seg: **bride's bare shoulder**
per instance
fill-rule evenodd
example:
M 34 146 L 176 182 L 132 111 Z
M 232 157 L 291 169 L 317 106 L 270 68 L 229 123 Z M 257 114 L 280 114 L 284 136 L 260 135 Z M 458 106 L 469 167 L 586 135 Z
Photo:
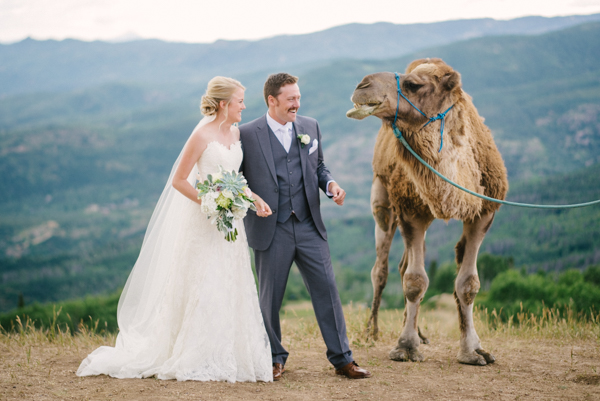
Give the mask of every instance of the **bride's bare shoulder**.
M 238 126 L 232 125 L 231 131 L 234 135 L 236 139 L 236 140 L 240 140 L 240 131 Z
M 207 125 L 200 127 L 193 132 L 191 139 L 196 146 L 200 146 L 203 150 L 206 146 L 206 145 L 214 139 L 214 133 L 210 126 L 209 128 Z

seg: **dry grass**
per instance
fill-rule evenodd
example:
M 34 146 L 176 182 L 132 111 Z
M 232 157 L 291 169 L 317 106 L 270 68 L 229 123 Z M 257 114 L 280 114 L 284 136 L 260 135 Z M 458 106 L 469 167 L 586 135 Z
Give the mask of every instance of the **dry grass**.
M 82 327 L 82 332 L 74 335 L 55 326 L 45 330 L 35 329 L 30 322 L 22 323 L 16 333 L 0 332 L 0 400 L 27 399 L 43 400 L 74 399 L 193 400 L 242 399 L 278 400 L 325 399 L 457 399 L 600 399 L 600 330 L 596 316 L 587 321 L 549 311 L 540 318 L 523 314 L 503 322 L 493 313 L 478 311 L 476 325 L 484 346 L 495 354 L 498 360 L 495 364 L 482 367 L 461 365 L 456 362 L 459 335 L 454 301 L 451 297 L 441 296 L 435 307 L 424 308 L 419 322 L 432 343 L 421 347 L 426 358 L 423 363 L 400 363 L 391 361 L 386 357 L 401 332 L 402 311 L 387 310 L 380 313 L 380 337 L 377 342 L 367 339 L 363 332 L 370 312 L 367 308 L 351 305 L 345 308 L 349 337 L 356 360 L 374 373 L 373 379 L 352 381 L 337 377 L 325 357 L 325 349 L 310 304 L 289 305 L 284 311 L 282 324 L 285 344 L 291 354 L 283 380 L 276 383 L 209 383 L 162 381 L 154 379 L 138 380 L 119 380 L 103 376 L 80 378 L 74 374 L 81 360 L 97 346 L 114 344 L 115 336 Z
M 477 329 L 479 334 L 499 336 L 511 336 L 523 339 L 533 339 L 596 340 L 600 339 L 600 313 L 592 313 L 587 317 L 569 310 L 563 313 L 558 309 L 543 308 L 541 317 L 522 311 L 504 321 L 498 315 L 495 310 L 489 313 L 487 309 L 477 311 Z

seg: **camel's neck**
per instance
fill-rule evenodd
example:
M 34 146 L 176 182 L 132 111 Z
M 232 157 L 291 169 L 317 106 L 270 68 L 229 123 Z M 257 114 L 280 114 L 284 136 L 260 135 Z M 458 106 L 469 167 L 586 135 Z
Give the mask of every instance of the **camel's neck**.
M 440 134 L 439 127 L 428 127 L 418 129 L 410 128 L 402 130 L 401 131 L 404 138 L 413 150 L 426 161 L 431 164 L 437 165 L 439 160 L 443 156 L 444 150 L 440 151 L 441 144 L 442 139 Z M 401 158 L 407 161 L 414 161 L 414 156 L 403 146 L 399 146 L 398 150 Z
M 424 127 L 403 127 L 402 134 L 409 146 L 428 164 L 443 175 L 463 186 L 471 190 L 482 193 L 481 183 L 481 173 L 475 161 L 472 149 L 466 145 L 469 141 L 461 132 L 461 125 L 453 121 L 446 121 L 446 126 L 443 133 L 444 145 L 440 152 L 440 123 L 436 121 Z M 407 178 L 413 182 L 421 198 L 429 205 L 434 216 L 443 219 L 468 217 L 472 219 L 481 209 L 481 200 L 469 195 L 445 183 L 418 160 L 401 143 L 397 143 L 396 149 L 397 155 L 402 167 L 407 174 Z M 393 131 L 390 126 L 389 131 L 393 136 Z M 439 203 L 440 199 L 444 198 L 445 202 Z

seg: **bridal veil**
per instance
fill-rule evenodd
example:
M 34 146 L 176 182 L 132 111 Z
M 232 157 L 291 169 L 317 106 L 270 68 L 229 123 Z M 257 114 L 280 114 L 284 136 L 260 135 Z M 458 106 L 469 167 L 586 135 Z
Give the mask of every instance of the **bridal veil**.
M 149 222 L 138 258 L 125 285 L 118 304 L 117 317 L 120 331 L 119 340 L 126 344 L 142 336 L 160 322 L 155 321 L 158 315 L 156 312 L 163 297 L 168 276 L 169 270 L 160 267 L 169 264 L 175 257 L 174 253 L 177 248 L 175 244 L 179 221 L 178 214 L 183 210 L 182 202 L 190 202 L 186 198 L 180 195 L 172 186 L 173 177 L 178 166 L 183 152 L 182 150 L 172 168 L 168 179 Z M 215 119 L 215 115 L 204 117 L 195 127 L 190 137 L 199 129 Z M 198 171 L 196 163 L 188 177 L 188 182 L 194 186 Z

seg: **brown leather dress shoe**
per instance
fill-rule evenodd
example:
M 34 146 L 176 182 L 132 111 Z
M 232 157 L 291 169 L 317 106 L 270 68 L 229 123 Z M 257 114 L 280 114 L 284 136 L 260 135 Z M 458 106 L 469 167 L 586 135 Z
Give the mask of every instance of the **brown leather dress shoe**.
M 285 370 L 284 366 L 280 363 L 273 363 L 273 380 L 276 381 L 280 380 L 282 378 L 282 374 L 286 371 Z
M 336 370 L 336 375 L 343 375 L 351 379 L 356 379 L 367 378 L 371 377 L 371 373 L 364 369 L 359 367 L 357 363 L 353 361 L 341 368 Z

